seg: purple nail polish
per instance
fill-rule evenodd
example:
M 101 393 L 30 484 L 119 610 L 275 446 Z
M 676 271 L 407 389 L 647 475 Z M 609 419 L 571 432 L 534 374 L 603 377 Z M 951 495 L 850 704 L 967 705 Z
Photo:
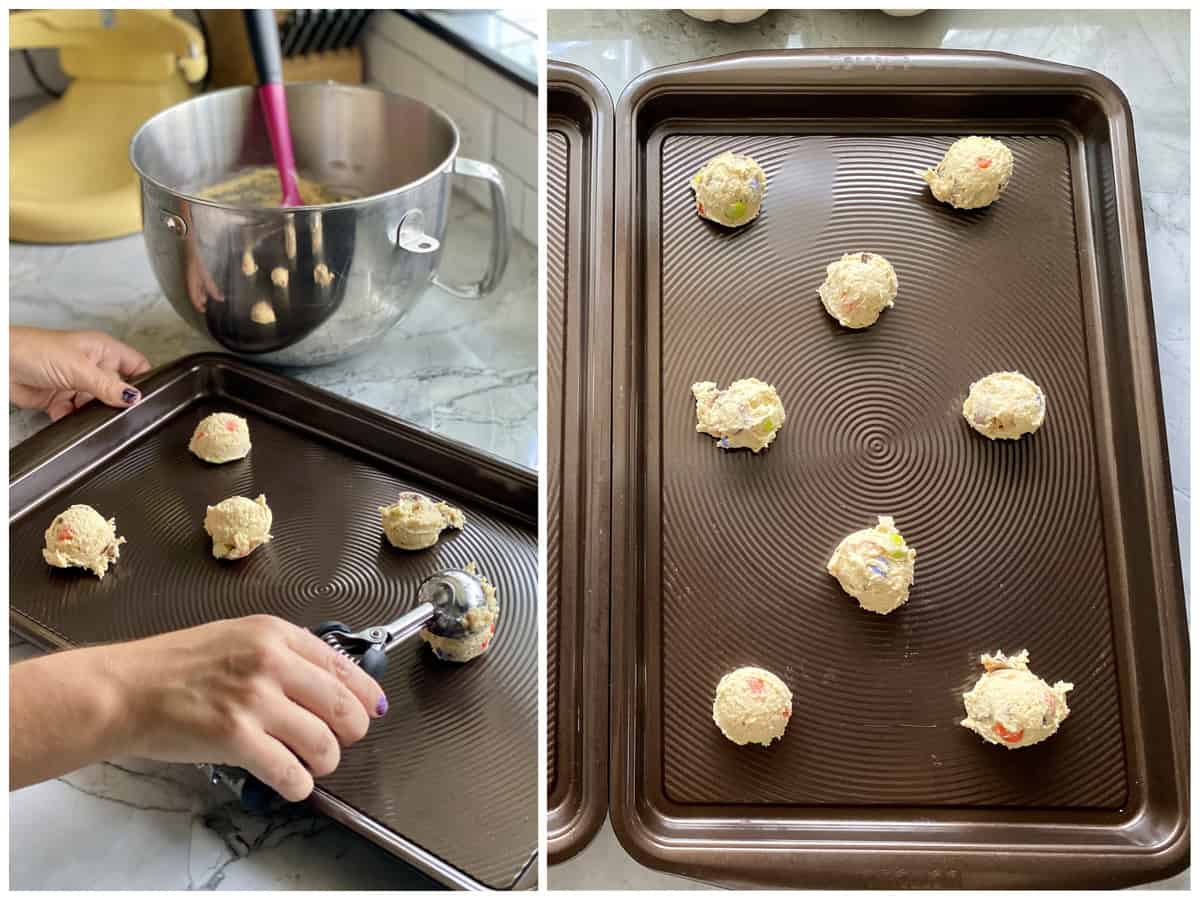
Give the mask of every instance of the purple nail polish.
M 125 388 L 122 393 L 122 398 L 124 402 L 131 405 L 136 403 L 141 399 L 141 395 L 139 391 L 133 388 Z
M 386 696 L 381 695 L 375 710 L 376 717 L 382 717 L 388 712 L 388 702 Z

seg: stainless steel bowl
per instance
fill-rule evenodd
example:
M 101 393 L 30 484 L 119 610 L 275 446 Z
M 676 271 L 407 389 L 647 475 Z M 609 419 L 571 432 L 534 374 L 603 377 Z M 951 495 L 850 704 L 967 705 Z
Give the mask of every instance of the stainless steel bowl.
M 416 100 L 372 87 L 311 83 L 286 86 L 297 169 L 352 201 L 319 206 L 246 208 L 201 198 L 198 192 L 252 167 L 274 165 L 255 90 L 245 86 L 199 96 L 155 115 L 133 136 L 130 158 L 141 179 L 143 234 L 155 274 L 172 305 L 187 321 L 235 354 L 270 364 L 299 366 L 327 363 L 367 349 L 400 320 L 431 281 L 461 298 L 487 294 L 502 277 L 510 248 L 504 183 L 493 166 L 458 157 L 459 137 L 454 123 L 443 113 Z M 480 282 L 464 285 L 445 284 L 436 276 L 453 174 L 489 181 L 493 228 L 490 262 Z

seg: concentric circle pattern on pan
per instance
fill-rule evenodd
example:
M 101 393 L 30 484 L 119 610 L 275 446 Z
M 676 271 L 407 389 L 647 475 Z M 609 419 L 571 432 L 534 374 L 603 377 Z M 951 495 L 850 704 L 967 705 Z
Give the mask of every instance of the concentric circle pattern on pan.
M 567 313 L 568 200 L 569 147 L 565 134 L 551 130 L 546 137 L 547 179 L 546 209 L 547 225 L 547 393 L 548 403 L 547 528 L 547 772 L 548 790 L 553 794 L 557 780 L 557 744 L 559 685 L 559 654 L 562 641 L 559 631 L 560 575 L 562 540 L 562 459 L 564 438 L 563 423 L 566 319 Z
M 356 628 L 389 623 L 414 605 L 418 585 L 431 572 L 474 562 L 497 587 L 501 610 L 494 646 L 485 657 L 464 665 L 439 662 L 417 638 L 392 652 L 383 685 L 390 703 L 389 715 L 374 723 L 366 740 L 343 753 L 342 765 L 320 785 L 358 810 L 489 885 L 507 887 L 536 843 L 537 762 L 536 536 L 533 529 L 520 527 L 490 512 L 238 408 L 236 404 L 204 401 L 177 415 L 98 470 L 38 506 L 11 527 L 10 587 L 38 619 L 82 644 L 146 636 L 221 618 L 266 612 L 309 626 L 333 618 Z M 127 543 L 103 582 L 80 570 L 53 570 L 42 561 L 43 531 L 53 516 L 71 503 L 86 503 L 115 520 Z M 464 508 L 467 529 L 445 531 L 435 547 L 414 553 L 393 549 L 381 532 L 379 510 L 404 490 L 415 490 Z M 203 526 L 205 507 L 232 495 L 254 496 L 263 492 L 273 512 L 272 541 L 240 561 L 214 560 Z M 249 418 L 253 448 L 247 459 L 218 466 L 203 463 L 185 449 L 194 424 L 207 413 L 231 408 Z M 463 810 L 461 826 L 449 834 L 435 808 Z
M 955 136 L 676 135 L 663 139 L 661 235 L 652 235 L 651 278 L 658 278 L 661 308 L 661 356 L 649 348 L 651 386 L 659 362 L 661 421 L 647 426 L 660 448 L 661 528 L 648 522 L 648 541 L 661 541 L 661 589 L 646 596 L 651 633 L 661 632 L 661 693 L 647 698 L 649 715 L 661 717 L 663 790 L 675 802 L 689 804 L 991 805 L 1119 808 L 1127 795 L 1100 505 L 1070 171 L 1066 145 L 1053 136 L 1003 136 L 1017 160 L 1012 183 L 992 208 L 964 213 L 935 202 L 916 172 L 936 163 Z M 1039 676 L 1075 682 L 1070 717 L 1052 741 L 1017 753 L 991 747 L 960 726 L 963 693 L 980 674 L 979 653 L 1026 649 Z M 824 569 L 842 536 L 875 523 L 876 515 L 891 515 L 918 556 L 910 603 L 885 618 L 860 609 Z M 696 430 L 692 382 L 758 377 L 779 389 L 788 418 L 774 445 L 759 455 L 723 452 Z M 723 673 L 742 665 L 758 665 L 779 674 L 793 691 L 795 711 L 784 739 L 769 748 L 736 748 L 711 723 L 712 692 Z M 971 382 L 994 370 L 1024 371 L 1048 393 L 1048 416 L 1041 432 L 1018 442 L 990 442 L 968 428 L 959 410 Z M 897 270 L 900 294 L 871 329 L 843 329 L 826 314 L 816 293 L 829 263 L 855 250 L 883 254 Z M 735 232 L 698 218 L 688 180 L 706 160 L 725 150 L 751 154 L 766 170 L 769 184 L 759 219 Z

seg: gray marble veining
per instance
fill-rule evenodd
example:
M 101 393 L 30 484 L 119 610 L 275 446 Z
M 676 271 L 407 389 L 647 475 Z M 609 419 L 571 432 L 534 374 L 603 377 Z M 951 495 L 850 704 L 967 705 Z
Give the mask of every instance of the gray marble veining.
M 1185 586 L 1189 590 L 1190 481 L 1189 462 L 1190 216 L 1190 72 L 1189 15 L 1188 11 L 1012 10 L 931 10 L 912 18 L 893 18 L 874 10 L 772 10 L 757 20 L 739 25 L 699 22 L 676 10 L 552 10 L 548 15 L 547 57 L 582 65 L 602 78 L 615 103 L 629 81 L 650 68 L 739 51 L 831 47 L 902 47 L 1000 50 L 1094 69 L 1110 77 L 1126 94 L 1133 110 L 1165 415 Z M 607 822 L 595 840 L 580 855 L 548 872 L 552 888 L 677 889 L 702 886 L 643 868 L 624 853 Z M 1149 887 L 1177 889 L 1189 886 L 1187 873 Z
M 10 795 L 10 886 L 15 889 L 246 889 L 365 890 L 436 889 L 436 882 L 333 821 L 297 807 L 261 817 L 244 814 L 229 794 L 208 784 L 194 767 L 113 760 Z M 491 296 L 475 301 L 457 299 L 431 286 L 407 317 L 372 352 L 321 368 L 288 370 L 294 377 L 526 466 L 537 468 L 537 249 L 516 237 L 505 278 Z M 46 327 L 102 330 L 132 344 L 158 366 L 190 353 L 220 349 L 182 321 L 161 295 L 148 264 L 140 236 L 102 243 L 60 246 L 10 245 L 10 323 Z M 488 214 L 455 193 L 440 271 L 451 280 L 465 281 L 484 270 L 490 234 Z M 50 424 L 44 414 L 10 409 L 9 447 Z M 15 661 L 35 652 L 17 638 L 10 641 L 10 660 Z

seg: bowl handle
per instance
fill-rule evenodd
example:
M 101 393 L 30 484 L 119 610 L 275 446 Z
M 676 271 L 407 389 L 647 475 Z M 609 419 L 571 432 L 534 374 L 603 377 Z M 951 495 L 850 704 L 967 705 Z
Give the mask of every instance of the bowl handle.
M 475 299 L 490 293 L 501 279 L 508 261 L 510 249 L 510 240 L 506 194 L 503 181 L 497 170 L 489 164 L 459 157 L 455 159 L 454 174 L 483 179 L 489 183 L 492 212 L 492 242 L 488 267 L 480 281 L 463 285 L 454 285 L 444 282 L 436 274 L 432 280 L 435 285 L 458 297 L 470 299 Z

